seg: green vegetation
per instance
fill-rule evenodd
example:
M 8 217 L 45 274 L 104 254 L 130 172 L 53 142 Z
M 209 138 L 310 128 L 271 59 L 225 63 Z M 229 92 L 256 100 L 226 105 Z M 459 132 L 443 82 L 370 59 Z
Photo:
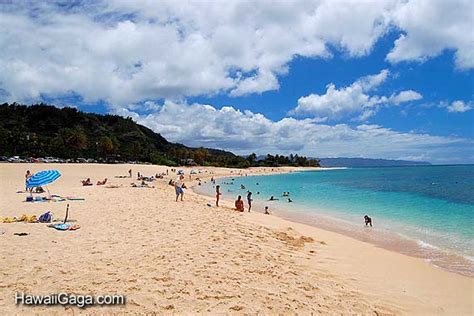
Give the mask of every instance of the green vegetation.
M 6 104 L 0 105 L 0 155 L 5 156 L 45 157 L 52 156 L 65 159 L 72 158 L 90 158 L 105 162 L 118 161 L 133 161 L 148 162 L 173 166 L 187 164 L 209 165 L 225 167 L 274 166 L 284 165 L 307 166 L 319 164 L 316 160 L 309 160 L 305 157 L 293 156 L 288 157 L 267 155 L 265 159 L 257 161 L 257 156 L 253 153 L 247 159 L 226 151 L 207 148 L 190 148 L 186 146 L 169 142 L 159 134 L 143 126 L 136 123 L 130 118 L 125 118 L 115 115 L 103 115 L 81 112 L 74 108 L 60 108 L 43 104 L 30 105 Z
M 274 156 L 269 154 L 263 159 L 257 160 L 257 157 L 255 153 L 252 153 L 246 158 L 250 166 L 269 166 L 273 167 L 280 166 L 299 166 L 320 167 L 319 160 L 313 159 L 308 159 L 307 157 L 303 156 L 296 155 L 290 154 L 290 156 L 276 155 Z

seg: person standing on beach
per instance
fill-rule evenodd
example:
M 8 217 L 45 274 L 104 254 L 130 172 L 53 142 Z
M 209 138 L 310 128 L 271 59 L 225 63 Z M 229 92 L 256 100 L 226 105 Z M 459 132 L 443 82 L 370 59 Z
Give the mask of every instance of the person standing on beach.
M 249 205 L 248 212 L 252 211 L 251 210 L 252 202 L 252 192 L 249 191 L 247 194 L 247 198 L 248 204 Z
M 28 188 L 26 183 L 27 181 L 32 175 L 30 171 L 31 170 L 27 170 L 25 176 L 25 191 L 28 191 Z
M 129 169 L 128 174 L 129 172 L 129 176 L 131 179 L 132 175 L 132 169 Z
M 183 187 L 184 184 L 183 183 L 184 176 L 182 175 L 180 175 L 176 180 L 174 183 L 175 190 L 176 194 L 176 202 L 178 202 L 178 198 L 181 197 L 181 201 L 183 201 L 184 192 Z
M 216 188 L 216 205 L 218 208 L 219 204 L 220 196 L 221 195 L 220 190 L 220 185 L 217 185 Z

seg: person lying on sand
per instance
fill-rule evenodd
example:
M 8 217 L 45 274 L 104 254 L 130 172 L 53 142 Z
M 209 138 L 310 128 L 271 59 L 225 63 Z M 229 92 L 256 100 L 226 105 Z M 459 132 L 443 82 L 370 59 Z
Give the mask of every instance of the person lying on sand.
M 244 212 L 244 204 L 242 199 L 240 195 L 239 195 L 236 201 L 235 202 L 235 206 L 236 210 L 240 212 Z
M 87 180 L 82 180 L 81 182 L 83 186 L 91 186 L 93 185 L 90 179 L 90 178 L 85 179 Z
M 133 187 L 140 188 L 154 188 L 154 186 L 151 186 L 146 183 L 146 182 L 143 181 L 138 185 L 134 183 L 131 183 L 132 188 Z
M 364 216 L 365 224 L 366 226 L 370 225 L 372 228 L 372 219 L 367 215 Z
M 97 181 L 97 185 L 105 185 L 107 181 L 107 178 L 106 178 L 102 181 Z

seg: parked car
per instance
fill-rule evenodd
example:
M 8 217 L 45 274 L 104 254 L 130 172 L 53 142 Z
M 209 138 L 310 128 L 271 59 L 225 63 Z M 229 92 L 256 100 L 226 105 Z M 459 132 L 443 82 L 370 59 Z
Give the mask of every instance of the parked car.
M 8 157 L 8 162 L 10 162 L 15 163 L 20 162 L 20 157 L 18 156 L 13 156 L 9 158 Z

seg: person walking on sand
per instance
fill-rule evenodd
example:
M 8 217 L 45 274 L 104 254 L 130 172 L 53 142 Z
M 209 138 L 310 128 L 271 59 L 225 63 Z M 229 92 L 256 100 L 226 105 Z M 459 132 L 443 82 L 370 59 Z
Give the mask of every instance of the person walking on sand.
M 216 206 L 219 207 L 220 194 L 221 195 L 222 195 L 220 191 L 220 185 L 217 185 L 216 188 Z
M 235 206 L 236 210 L 240 212 L 244 212 L 244 203 L 241 196 L 239 195 L 236 201 L 235 202 Z
M 249 191 L 247 194 L 247 201 L 249 206 L 248 211 L 249 212 L 251 211 L 252 203 L 252 192 Z
M 129 172 L 129 176 L 131 179 L 132 175 L 132 169 L 129 169 L 128 174 Z
M 184 176 L 182 175 L 180 175 L 176 180 L 174 183 L 175 190 L 176 194 L 176 202 L 178 202 L 178 198 L 180 197 L 182 202 L 183 200 L 184 192 L 183 188 L 184 184 L 183 182 Z

